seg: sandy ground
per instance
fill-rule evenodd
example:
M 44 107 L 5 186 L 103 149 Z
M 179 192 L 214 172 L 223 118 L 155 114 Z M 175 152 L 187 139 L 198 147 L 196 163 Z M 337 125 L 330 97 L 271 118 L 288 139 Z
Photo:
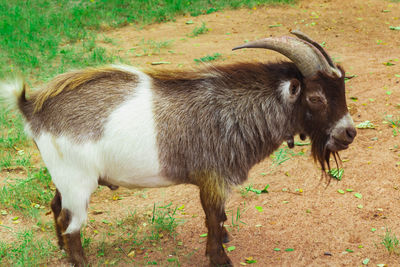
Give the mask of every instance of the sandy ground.
M 342 182 L 332 181 L 328 187 L 322 179 L 319 168 L 309 156 L 309 146 L 295 147 L 294 152 L 304 151 L 306 156 L 296 156 L 278 166 L 272 166 L 272 160 L 268 159 L 253 168 L 246 184 L 258 188 L 270 185 L 268 194 L 257 195 L 251 192 L 244 196 L 240 192 L 240 188 L 234 189 L 227 205 L 228 217 L 226 224 L 232 226 L 232 220 L 240 226 L 231 228 L 232 241 L 227 246 L 237 247 L 228 254 L 236 266 L 246 262 L 246 258 L 251 257 L 258 262 L 247 265 L 256 266 L 362 266 L 364 260 L 369 259 L 368 267 L 383 264 L 390 266 L 400 266 L 400 256 L 388 253 L 381 243 L 386 228 L 400 236 L 400 136 L 393 137 L 392 128 L 383 122 L 386 115 L 400 116 L 400 78 L 394 75 L 400 73 L 400 31 L 390 30 L 389 26 L 400 26 L 400 4 L 381 0 L 362 0 L 340 1 L 319 0 L 315 1 L 304 0 L 293 6 L 262 7 L 214 13 L 197 17 L 182 17 L 173 22 L 148 26 L 142 29 L 131 26 L 103 33 L 114 40 L 113 44 L 103 43 L 126 58 L 130 64 L 145 68 L 168 69 L 197 67 L 194 59 L 221 52 L 223 60 L 218 60 L 216 64 L 227 64 L 237 61 L 276 61 L 284 58 L 273 51 L 256 50 L 230 51 L 247 40 L 288 34 L 289 29 L 301 29 L 320 43 L 324 41 L 331 56 L 345 68 L 349 75 L 357 75 L 346 84 L 348 105 L 356 125 L 369 119 L 377 129 L 360 129 L 354 143 L 341 156 L 345 173 Z M 134 260 L 144 262 L 146 256 L 162 265 L 174 265 L 165 260 L 172 254 L 179 259 L 181 266 L 208 266 L 208 260 L 205 256 L 205 238 L 199 236 L 206 231 L 197 189 L 193 186 L 177 186 L 168 188 L 133 191 L 120 189 L 116 192 L 124 199 L 112 201 L 113 192 L 105 189 L 95 193 L 92 199 L 89 218 L 114 218 L 135 210 L 139 213 L 147 214 L 151 213 L 154 202 L 184 206 L 184 212 L 179 211 L 177 216 L 184 219 L 185 223 L 179 226 L 176 241 L 170 238 L 162 241 L 160 249 L 147 249 L 145 254 L 137 254 Z M 170 46 L 147 56 L 136 56 L 143 52 L 143 40 L 153 40 L 157 42 L 173 40 Z M 211 30 L 207 33 L 191 39 L 188 35 L 203 22 Z M 94 252 L 88 252 L 90 260 L 96 264 L 99 260 Z M 100 231 L 108 231 L 99 223 L 93 226 Z M 238 208 L 241 214 L 241 224 L 235 220 Z M 152 66 L 151 62 L 170 62 L 170 64 Z M 66 259 L 49 264 L 66 264 Z M 95 215 L 95 210 L 104 210 L 103 214 Z M 355 193 L 362 193 L 362 199 L 355 197 Z M 121 266 L 134 264 L 120 261 Z M 394 66 L 386 66 L 384 62 L 391 62 Z M 186 24 L 190 19 L 195 24 Z M 262 207 L 262 211 L 257 210 L 256 206 Z M 344 195 L 337 192 L 344 189 Z

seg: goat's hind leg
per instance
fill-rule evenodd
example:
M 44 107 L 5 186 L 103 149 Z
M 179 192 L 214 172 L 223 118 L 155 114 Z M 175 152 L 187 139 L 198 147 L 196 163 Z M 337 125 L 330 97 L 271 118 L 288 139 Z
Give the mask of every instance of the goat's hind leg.
M 61 229 L 63 233 L 63 243 L 66 250 L 70 258 L 71 263 L 75 266 L 81 267 L 85 266 L 87 262 L 84 253 L 81 242 L 80 235 L 80 230 L 76 231 L 72 233 L 65 233 L 68 227 L 71 222 L 71 212 L 66 209 L 62 209 L 61 213 L 57 220 L 57 224 Z
M 51 203 L 51 208 L 53 212 L 55 225 L 56 233 L 58 241 L 58 246 L 59 244 L 60 249 L 64 249 L 64 242 L 63 238 L 62 233 L 66 228 L 63 230 L 61 225 L 58 223 L 58 219 L 60 215 L 61 211 L 61 196 L 58 190 L 57 189 L 54 197 Z
M 57 188 L 56 195 L 52 202 L 52 209 L 53 209 L 56 226 L 56 231 L 60 247 L 65 249 L 73 265 L 81 267 L 85 266 L 87 263 L 82 246 L 80 235 L 80 230 L 82 225 L 85 221 L 87 216 L 87 209 L 91 193 L 97 188 L 97 179 L 88 177 L 71 171 L 69 173 L 71 177 L 66 177 L 63 175 L 53 175 L 53 181 Z

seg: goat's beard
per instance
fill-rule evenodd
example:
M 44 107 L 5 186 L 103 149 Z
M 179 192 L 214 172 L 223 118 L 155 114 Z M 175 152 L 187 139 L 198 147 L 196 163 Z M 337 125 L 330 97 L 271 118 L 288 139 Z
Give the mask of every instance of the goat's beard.
M 312 152 L 311 152 L 314 159 L 314 160 L 320 164 L 322 173 L 321 178 L 326 178 L 328 181 L 327 186 L 329 185 L 332 178 L 332 176 L 328 174 L 331 169 L 330 160 L 330 159 L 332 155 L 334 159 L 336 164 L 337 169 L 339 170 L 339 163 L 341 160 L 338 152 L 336 151 L 332 151 L 328 149 L 326 145 L 329 137 L 327 136 L 323 136 L 316 134 L 311 136 L 310 136 L 312 143 Z

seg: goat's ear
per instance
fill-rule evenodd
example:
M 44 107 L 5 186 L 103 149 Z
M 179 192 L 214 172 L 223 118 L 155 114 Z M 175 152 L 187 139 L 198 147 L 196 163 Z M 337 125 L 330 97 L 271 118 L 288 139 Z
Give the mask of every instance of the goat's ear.
M 301 92 L 301 85 L 300 81 L 296 79 L 292 79 L 292 80 L 285 82 L 283 86 L 282 87 L 283 92 L 282 92 L 285 99 L 287 101 L 291 103 L 292 103 L 296 102 Z
M 295 79 L 290 79 L 292 80 L 282 82 L 279 88 L 283 101 L 291 104 L 297 101 L 298 97 L 300 96 L 301 90 L 301 84 L 299 80 Z

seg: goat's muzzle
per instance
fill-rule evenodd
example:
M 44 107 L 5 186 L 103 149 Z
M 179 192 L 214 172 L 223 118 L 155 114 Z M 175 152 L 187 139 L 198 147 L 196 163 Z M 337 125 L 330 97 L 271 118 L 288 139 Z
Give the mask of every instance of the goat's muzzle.
M 326 144 L 326 148 L 333 152 L 336 152 L 342 150 L 347 149 L 348 147 L 353 141 L 357 133 L 352 120 L 349 114 L 346 114 L 343 118 L 338 121 L 330 130 L 330 136 Z

